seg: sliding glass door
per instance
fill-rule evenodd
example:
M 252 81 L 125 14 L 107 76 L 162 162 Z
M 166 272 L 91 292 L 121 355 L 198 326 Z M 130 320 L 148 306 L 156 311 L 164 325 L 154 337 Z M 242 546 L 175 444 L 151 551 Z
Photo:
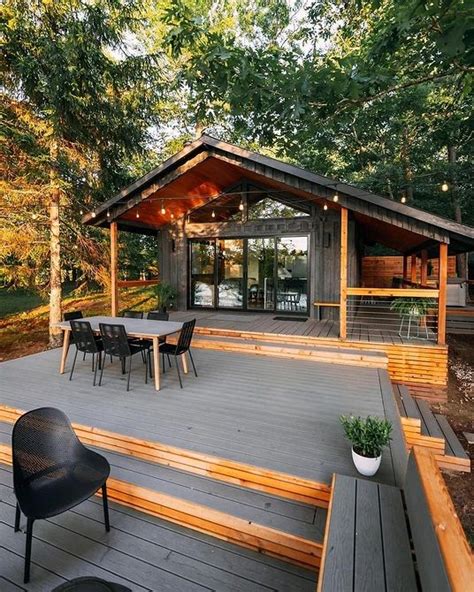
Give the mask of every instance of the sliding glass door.
M 308 314 L 308 238 L 303 235 L 298 237 L 283 237 L 194 240 L 190 241 L 190 306 L 201 307 Z

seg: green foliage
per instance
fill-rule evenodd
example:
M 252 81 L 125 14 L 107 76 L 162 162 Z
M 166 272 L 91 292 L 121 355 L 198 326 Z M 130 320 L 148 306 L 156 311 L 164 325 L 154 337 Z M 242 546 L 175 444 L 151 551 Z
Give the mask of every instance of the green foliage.
M 436 301 L 428 298 L 419 298 L 401 297 L 393 300 L 390 306 L 390 310 L 396 311 L 401 316 L 414 316 L 423 317 L 427 315 L 430 309 L 436 306 Z
M 155 286 L 155 292 L 157 307 L 160 310 L 166 310 L 172 306 L 177 296 L 177 291 L 173 286 L 166 282 L 160 282 Z
M 352 416 L 341 416 L 340 419 L 346 436 L 351 443 L 353 448 L 356 453 L 364 457 L 375 458 L 381 455 L 382 449 L 389 444 L 391 438 L 392 424 L 387 420 L 368 416 L 365 420 L 360 417 L 356 417 Z

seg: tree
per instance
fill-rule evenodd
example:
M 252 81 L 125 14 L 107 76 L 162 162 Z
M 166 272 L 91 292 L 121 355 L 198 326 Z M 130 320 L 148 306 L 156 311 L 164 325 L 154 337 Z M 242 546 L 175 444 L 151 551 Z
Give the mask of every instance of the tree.
M 2 158 L 21 157 L 28 165 L 24 175 L 20 174 L 18 163 L 4 162 L 1 167 L 10 171 L 4 191 L 14 190 L 10 195 L 10 208 L 22 207 L 22 230 L 31 229 L 32 234 L 44 236 L 27 218 L 27 210 L 32 207 L 41 224 L 45 223 L 45 207 L 49 209 L 49 243 L 50 345 L 58 345 L 59 334 L 53 325 L 61 320 L 61 264 L 60 260 L 61 226 L 67 226 L 69 236 L 75 235 L 77 245 L 90 249 L 91 243 L 78 223 L 81 209 L 93 206 L 95 200 L 112 193 L 128 180 L 127 167 L 129 157 L 145 152 L 149 126 L 157 121 L 155 106 L 161 80 L 158 69 L 154 67 L 157 57 L 141 53 L 139 47 L 133 45 L 134 33 L 142 24 L 141 3 L 134 0 L 72 0 L 40 2 L 33 0 L 6 0 L 3 6 L 1 24 L 3 49 L 1 65 L 4 83 L 2 98 L 3 110 L 8 113 L 2 148 Z M 44 243 L 39 255 L 44 262 L 45 247 Z M 3 235 L 13 238 L 11 227 Z M 17 251 L 10 241 L 12 255 Z

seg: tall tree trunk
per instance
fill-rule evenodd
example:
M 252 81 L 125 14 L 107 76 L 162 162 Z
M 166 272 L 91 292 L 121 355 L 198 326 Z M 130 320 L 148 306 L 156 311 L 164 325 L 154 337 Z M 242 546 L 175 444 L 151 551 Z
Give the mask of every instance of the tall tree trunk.
M 60 246 L 60 223 L 59 216 L 60 194 L 57 179 L 57 172 L 55 168 L 55 162 L 54 161 L 50 172 L 51 188 L 49 207 L 50 221 L 50 294 L 49 327 L 49 343 L 50 347 L 56 347 L 61 345 L 61 341 L 62 331 L 54 327 L 55 324 L 61 322 L 61 273 Z M 55 161 L 57 156 L 57 148 L 54 142 L 51 151 L 51 156 Z
M 455 171 L 455 167 L 457 159 L 456 147 L 452 145 L 448 145 L 447 149 L 448 155 L 448 161 L 451 166 L 452 171 L 451 174 L 451 198 L 453 206 L 455 222 L 462 223 L 462 212 L 457 189 L 457 183 Z M 456 257 L 456 269 L 458 277 L 466 278 L 468 277 L 467 262 L 467 254 L 458 254 Z

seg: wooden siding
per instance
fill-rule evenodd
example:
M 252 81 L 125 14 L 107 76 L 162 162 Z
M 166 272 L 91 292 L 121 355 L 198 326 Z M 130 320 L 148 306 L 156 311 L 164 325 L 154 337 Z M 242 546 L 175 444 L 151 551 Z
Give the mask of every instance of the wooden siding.
M 371 287 L 388 288 L 392 287 L 392 283 L 393 277 L 403 277 L 403 256 L 367 256 L 362 258 L 362 274 L 361 278 L 363 287 Z M 456 257 L 451 255 L 448 259 L 448 277 L 456 277 Z M 436 276 L 433 282 L 437 282 L 438 266 L 438 258 L 430 259 L 433 268 L 432 275 Z M 417 271 L 416 281 L 421 283 L 421 268 L 418 264 Z

